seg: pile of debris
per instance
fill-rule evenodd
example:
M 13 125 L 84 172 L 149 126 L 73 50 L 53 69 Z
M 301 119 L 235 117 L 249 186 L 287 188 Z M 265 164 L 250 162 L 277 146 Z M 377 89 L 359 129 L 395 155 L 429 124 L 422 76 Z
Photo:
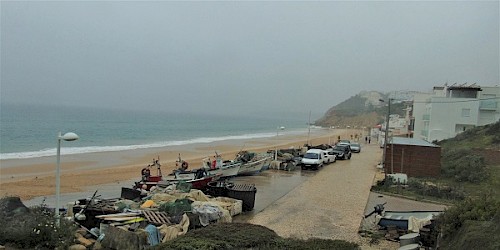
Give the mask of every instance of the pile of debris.
M 270 163 L 269 168 L 272 169 L 290 171 L 294 171 L 299 164 L 300 164 L 302 157 L 304 153 L 304 151 L 301 147 L 300 149 L 291 148 L 289 149 L 284 149 L 270 150 L 266 153 L 274 155 L 274 160 Z
M 400 242 L 400 246 L 411 245 L 427 247 L 434 247 L 436 243 L 437 233 L 435 218 L 444 211 L 384 211 L 386 202 L 375 206 L 372 212 L 364 216 L 359 232 L 361 236 L 370 237 L 375 240 L 382 238 L 395 242 Z
M 145 194 L 133 189 L 123 188 L 121 198 L 113 199 L 96 199 L 95 195 L 89 199 L 79 200 L 69 205 L 66 217 L 84 229 L 79 240 L 85 247 L 116 249 L 144 249 L 175 238 L 186 233 L 188 230 L 219 222 L 232 222 L 232 217 L 241 213 L 243 204 L 241 200 L 225 197 L 209 197 L 199 190 L 186 188 L 178 185 L 172 185 L 165 188 L 157 188 Z

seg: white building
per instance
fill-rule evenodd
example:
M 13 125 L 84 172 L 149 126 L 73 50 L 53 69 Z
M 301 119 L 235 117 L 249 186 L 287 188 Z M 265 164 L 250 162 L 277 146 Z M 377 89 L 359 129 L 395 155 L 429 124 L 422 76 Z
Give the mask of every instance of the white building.
M 469 85 L 465 84 L 457 85 L 455 84 L 450 86 L 434 87 L 433 92 L 424 94 L 416 94 L 414 98 L 413 115 L 415 119 L 414 128 L 414 137 L 423 139 L 431 142 L 435 140 L 441 140 L 453 137 L 462 132 L 470 128 L 494 123 L 500 120 L 500 110 L 498 104 L 500 100 L 500 86 L 481 87 L 475 84 Z

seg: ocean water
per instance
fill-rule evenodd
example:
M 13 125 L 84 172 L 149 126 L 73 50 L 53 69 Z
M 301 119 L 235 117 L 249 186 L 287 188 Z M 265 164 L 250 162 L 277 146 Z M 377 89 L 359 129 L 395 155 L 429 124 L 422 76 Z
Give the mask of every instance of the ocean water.
M 113 151 L 180 145 L 195 143 L 207 143 L 230 139 L 246 139 L 271 137 L 276 136 L 279 127 L 285 126 L 285 130 L 279 130 L 279 134 L 286 134 L 303 133 L 307 131 L 308 117 L 299 116 L 292 114 L 282 114 L 275 116 L 264 115 L 259 117 L 258 115 L 247 116 L 243 114 L 233 115 L 212 115 L 113 110 L 75 107 L 56 107 L 29 105 L 2 104 L 0 111 L 0 159 L 18 159 L 51 156 L 56 154 L 58 132 L 74 132 L 80 136 L 79 140 L 72 142 L 63 142 L 62 153 L 67 154 Z

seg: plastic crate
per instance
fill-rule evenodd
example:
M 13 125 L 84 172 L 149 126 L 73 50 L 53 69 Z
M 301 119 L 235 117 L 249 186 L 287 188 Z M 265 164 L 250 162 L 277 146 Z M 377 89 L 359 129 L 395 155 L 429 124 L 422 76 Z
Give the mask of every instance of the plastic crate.
M 249 211 L 253 210 L 255 202 L 255 197 L 257 190 L 254 184 L 234 184 L 234 186 L 230 187 L 227 188 L 227 196 L 235 199 L 242 200 L 243 204 L 243 211 Z
M 228 195 L 228 188 L 230 188 L 234 186 L 234 183 L 227 182 L 223 181 L 212 181 L 207 184 L 207 193 L 212 196 L 217 197 L 222 196 L 227 197 Z

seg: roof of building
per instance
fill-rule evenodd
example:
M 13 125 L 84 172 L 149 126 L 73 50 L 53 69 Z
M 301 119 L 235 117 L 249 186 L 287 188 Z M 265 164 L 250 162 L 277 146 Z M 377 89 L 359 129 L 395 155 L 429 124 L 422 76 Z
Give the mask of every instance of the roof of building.
M 415 138 L 410 138 L 396 137 L 392 137 L 392 139 L 390 142 L 391 144 L 400 145 L 410 145 L 415 146 L 434 147 L 439 147 L 439 146 L 426 141 L 421 139 Z
M 449 90 L 469 90 L 480 91 L 482 90 L 480 86 L 475 83 L 471 84 L 466 84 L 468 83 L 459 84 L 455 83 L 448 87 Z

